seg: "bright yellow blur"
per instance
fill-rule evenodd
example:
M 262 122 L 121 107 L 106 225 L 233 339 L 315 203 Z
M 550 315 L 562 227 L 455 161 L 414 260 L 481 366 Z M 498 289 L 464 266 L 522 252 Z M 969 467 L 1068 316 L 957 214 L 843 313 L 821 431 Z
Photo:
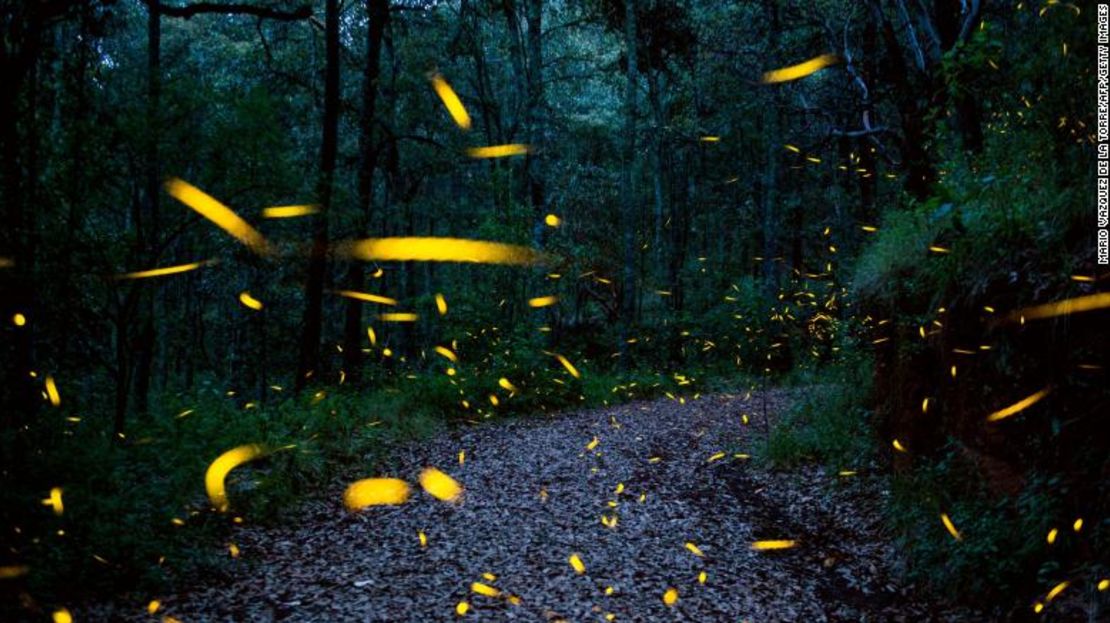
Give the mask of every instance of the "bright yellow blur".
M 438 499 L 445 501 L 456 501 L 461 496 L 463 489 L 461 485 L 447 474 L 433 467 L 428 467 L 420 474 L 419 481 L 422 487 L 430 494 Z
M 347 290 L 340 290 L 335 293 L 341 296 L 357 300 L 392 306 L 397 304 L 397 300 L 392 298 L 374 294 Z
M 469 115 L 457 94 L 441 75 L 436 74 L 431 77 L 433 88 L 439 97 L 455 122 L 462 129 L 467 130 L 471 128 L 472 123 Z
M 398 238 L 383 238 L 354 241 L 341 246 L 338 253 L 356 259 L 371 261 L 420 261 L 465 262 L 516 265 L 529 265 L 538 263 L 543 260 L 543 255 L 539 252 L 523 246 L 465 239 L 426 237 L 402 237 Z
M 797 544 L 794 540 L 761 540 L 751 543 L 751 549 L 758 551 L 776 550 L 792 548 Z
M 1029 407 L 1044 398 L 1050 392 L 1049 388 L 1045 388 L 1007 407 L 992 413 L 986 419 L 991 422 L 998 421 L 1011 416 Z
M 178 178 L 172 178 L 165 183 L 166 191 L 172 196 L 214 223 L 228 233 L 245 244 L 255 252 L 264 255 L 270 254 L 272 250 L 269 242 L 256 230 L 229 208 L 198 188 Z
M 1088 311 L 1110 307 L 1110 292 L 1106 292 L 1030 307 L 1009 314 L 1011 320 L 1019 318 L 1030 319 L 1040 319 Z
M 159 268 L 125 273 L 116 276 L 116 279 L 136 279 L 157 277 L 177 274 L 194 270 L 212 262 L 210 261 L 202 261 Z
M 257 311 L 263 308 L 262 302 L 255 298 L 248 292 L 244 291 L 239 294 L 239 300 L 244 306 Z
M 351 510 L 357 510 L 368 506 L 383 505 L 395 505 L 404 503 L 408 499 L 410 492 L 409 485 L 403 480 L 392 478 L 369 478 L 357 481 L 348 486 L 344 494 L 344 505 Z
M 839 58 L 834 54 L 825 54 L 798 64 L 764 73 L 762 80 L 765 83 L 778 83 L 800 79 L 839 62 Z
M 319 212 L 319 207 L 315 205 L 292 205 L 288 206 L 277 206 L 262 208 L 262 217 L 272 219 L 281 218 L 290 218 L 310 215 Z
M 264 448 L 257 444 L 249 444 L 234 448 L 221 454 L 216 460 L 212 462 L 206 471 L 205 482 L 206 491 L 213 506 L 220 512 L 227 512 L 229 505 L 225 490 L 225 479 L 228 473 L 237 466 L 254 459 L 264 454 Z
M 528 153 L 532 150 L 528 145 L 522 144 L 507 144 L 472 148 L 467 150 L 468 155 L 473 158 L 496 158 L 523 155 Z

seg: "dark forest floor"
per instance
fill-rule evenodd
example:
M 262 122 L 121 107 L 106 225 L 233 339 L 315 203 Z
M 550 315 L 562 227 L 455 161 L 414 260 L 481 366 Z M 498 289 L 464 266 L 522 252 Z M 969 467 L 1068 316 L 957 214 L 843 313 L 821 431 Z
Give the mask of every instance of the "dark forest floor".
M 719 394 L 684 403 L 662 400 L 458 429 L 396 451 L 392 474 L 360 474 L 353 477 L 396 476 L 415 484 L 421 468 L 432 464 L 454 476 L 467 489 L 461 503 L 443 503 L 417 489 L 408 504 L 351 513 L 341 503 L 345 482 L 337 482 L 297 513 L 296 519 L 277 527 L 243 526 L 233 537 L 241 552 L 231 577 L 198 581 L 191 589 L 161 597 L 163 613 L 183 621 L 457 621 L 456 604 L 465 600 L 471 607 L 464 620 L 574 621 L 669 621 L 981 621 L 983 616 L 931 601 L 897 579 L 897 560 L 879 515 L 884 480 L 864 473 L 844 477 L 813 466 L 787 472 L 768 472 L 744 457 L 762 435 L 762 396 Z M 101 605 L 77 613 L 77 620 L 151 620 L 144 602 Z M 752 541 L 791 538 L 797 546 L 779 551 L 752 551 Z M 781 412 L 790 399 L 789 391 L 775 390 L 766 395 L 769 411 Z M 500 597 L 477 595 L 470 588 L 475 581 L 498 588 Z M 587 570 L 577 575 L 567 560 L 578 552 Z M 661 598 L 673 586 L 680 598 L 670 607 Z M 618 517 L 616 527 L 603 526 L 602 515 Z M 750 426 L 740 425 L 743 412 L 752 413 Z M 696 544 L 704 558 L 686 548 L 687 541 Z M 418 540 L 419 530 L 427 534 L 426 548 Z

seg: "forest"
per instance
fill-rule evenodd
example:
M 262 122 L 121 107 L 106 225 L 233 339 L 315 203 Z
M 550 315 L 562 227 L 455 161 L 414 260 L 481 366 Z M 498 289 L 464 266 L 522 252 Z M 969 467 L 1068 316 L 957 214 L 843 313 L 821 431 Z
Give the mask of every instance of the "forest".
M 1097 111 L 1099 3 L 1032 0 L 0 0 L 0 619 L 16 621 L 458 621 L 1098 621 L 1110 618 L 1110 272 L 1098 250 L 1096 148 L 1107 147 Z

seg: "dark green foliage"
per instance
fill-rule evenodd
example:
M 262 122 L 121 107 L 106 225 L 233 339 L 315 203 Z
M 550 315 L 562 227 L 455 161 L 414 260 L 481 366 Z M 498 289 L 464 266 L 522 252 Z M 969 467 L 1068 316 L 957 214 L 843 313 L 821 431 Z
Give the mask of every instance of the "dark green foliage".
M 867 359 L 854 352 L 840 362 L 816 375 L 809 375 L 799 387 L 796 402 L 771 431 L 763 449 L 764 458 L 775 468 L 785 468 L 809 461 L 820 461 L 834 471 L 845 470 L 857 471 L 871 467 L 877 445 L 871 411 L 866 407 L 870 389 L 872 372 Z

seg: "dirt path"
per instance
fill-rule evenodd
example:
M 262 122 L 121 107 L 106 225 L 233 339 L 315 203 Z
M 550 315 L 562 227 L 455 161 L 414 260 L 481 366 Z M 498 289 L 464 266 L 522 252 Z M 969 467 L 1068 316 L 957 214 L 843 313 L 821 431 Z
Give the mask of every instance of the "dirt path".
M 464 620 L 519 621 L 623 621 L 908 621 L 972 619 L 914 600 L 912 588 L 890 582 L 889 549 L 871 499 L 883 492 L 864 476 L 844 478 L 813 468 L 787 474 L 763 472 L 735 453 L 743 453 L 761 427 L 740 425 L 741 412 L 757 412 L 763 401 L 725 394 L 680 404 L 665 400 L 461 429 L 399 452 L 392 475 L 415 483 L 422 466 L 434 465 L 453 475 L 467 489 L 462 503 L 447 504 L 419 491 L 406 505 L 351 513 L 341 506 L 344 483 L 337 483 L 322 500 L 308 505 L 300 519 L 278 528 L 245 528 L 234 537 L 242 553 L 234 580 L 162 598 L 163 612 L 183 621 L 453 621 L 460 600 L 471 606 Z M 797 547 L 780 551 L 752 551 L 753 540 L 794 539 Z M 143 604 L 118 607 L 109 617 L 150 621 Z M 489 597 L 471 592 L 473 581 L 496 587 L 503 596 Z M 789 397 L 782 391 L 767 396 L 771 409 L 781 409 Z M 587 572 L 578 575 L 567 562 L 570 554 L 579 553 Z M 668 588 L 678 589 L 678 601 L 669 607 L 661 599 Z M 601 516 L 617 517 L 616 527 L 603 526 Z M 694 542 L 704 558 L 686 549 L 685 542 Z M 466 451 L 465 465 L 458 464 L 459 450 Z M 418 539 L 419 530 L 428 536 L 425 548 Z

